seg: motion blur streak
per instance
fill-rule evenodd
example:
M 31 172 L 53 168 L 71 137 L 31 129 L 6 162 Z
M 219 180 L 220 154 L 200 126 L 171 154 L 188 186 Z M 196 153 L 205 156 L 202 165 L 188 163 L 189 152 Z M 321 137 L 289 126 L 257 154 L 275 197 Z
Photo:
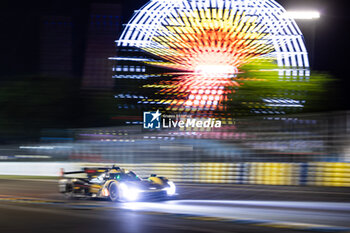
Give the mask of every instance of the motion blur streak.
M 350 216 L 350 203 L 311 202 L 268 201 L 234 201 L 212 200 L 180 200 L 178 201 L 170 201 L 162 203 L 141 202 L 139 203 L 129 203 L 123 204 L 123 208 L 139 211 L 148 211 L 161 212 L 175 214 L 185 214 L 206 217 L 212 217 L 230 219 L 255 219 L 271 221 L 281 221 L 314 224 L 327 225 L 336 223 L 340 226 L 346 227 L 350 227 L 350 225 L 347 220 Z M 326 212 L 322 214 L 322 210 L 326 210 Z M 331 213 L 335 211 L 340 213 Z

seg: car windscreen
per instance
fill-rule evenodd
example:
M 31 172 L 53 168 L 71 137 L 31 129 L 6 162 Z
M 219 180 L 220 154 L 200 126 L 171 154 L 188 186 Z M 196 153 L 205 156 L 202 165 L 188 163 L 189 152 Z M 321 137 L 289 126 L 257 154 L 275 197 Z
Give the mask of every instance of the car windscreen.
M 111 178 L 113 179 L 127 181 L 140 181 L 140 179 L 135 173 L 129 172 L 131 173 L 123 173 L 111 174 Z

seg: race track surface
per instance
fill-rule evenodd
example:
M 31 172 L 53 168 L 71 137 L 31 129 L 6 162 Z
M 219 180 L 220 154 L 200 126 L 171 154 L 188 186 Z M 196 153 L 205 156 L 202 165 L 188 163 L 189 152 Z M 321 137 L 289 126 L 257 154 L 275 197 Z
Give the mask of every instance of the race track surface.
M 146 232 L 273 232 L 350 232 L 350 197 L 348 188 L 301 187 L 271 186 L 181 184 L 177 186 L 179 195 L 175 200 L 144 202 L 114 203 L 102 200 L 91 199 L 77 200 L 67 200 L 57 192 L 57 180 L 10 180 L 0 179 L 0 232 Z

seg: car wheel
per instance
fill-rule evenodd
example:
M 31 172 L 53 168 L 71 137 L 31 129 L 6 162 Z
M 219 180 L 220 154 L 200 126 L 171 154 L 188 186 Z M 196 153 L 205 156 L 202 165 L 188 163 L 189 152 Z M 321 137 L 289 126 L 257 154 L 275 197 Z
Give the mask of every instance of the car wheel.
M 76 199 L 74 192 L 74 184 L 72 183 L 68 183 L 70 184 L 66 184 L 66 192 L 64 194 L 65 198 L 69 200 L 73 200 Z
M 113 182 L 109 185 L 108 189 L 109 193 L 109 199 L 112 201 L 118 201 L 119 198 L 118 193 L 118 188 L 116 183 L 114 182 Z

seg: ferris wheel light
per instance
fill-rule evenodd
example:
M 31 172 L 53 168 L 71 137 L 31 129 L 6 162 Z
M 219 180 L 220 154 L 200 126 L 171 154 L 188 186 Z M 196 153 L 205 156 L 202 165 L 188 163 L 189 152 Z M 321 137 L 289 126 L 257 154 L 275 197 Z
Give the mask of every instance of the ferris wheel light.
M 312 19 L 316 19 L 320 18 L 320 13 L 316 11 L 288 11 L 285 13 L 285 17 L 287 18 L 300 19 L 306 19 L 310 20 Z
M 236 67 L 225 65 L 199 65 L 195 68 L 195 72 L 197 73 L 210 74 L 222 74 L 237 73 L 238 71 Z
M 189 72 L 195 72 L 197 64 L 218 64 L 239 67 L 253 59 L 264 56 L 276 60 L 278 66 L 295 67 L 309 67 L 308 56 L 301 31 L 293 20 L 289 20 L 281 22 L 284 18 L 289 19 L 313 19 L 321 17 L 319 12 L 297 12 L 292 11 L 288 12 L 274 0 L 242 0 L 238 1 L 228 0 L 203 0 L 199 1 L 185 0 L 151 0 L 140 10 L 136 12 L 134 16 L 128 24 L 117 42 L 117 46 L 136 47 L 145 52 L 152 55 L 165 62 L 153 61 L 145 61 L 149 65 L 159 66 Z
M 140 10 L 136 11 L 131 20 L 126 24 L 123 32 L 117 41 L 118 53 L 121 57 L 112 57 L 108 59 L 117 61 L 114 70 L 120 76 L 128 78 L 143 75 L 145 79 L 152 78 L 142 88 L 153 88 L 156 99 L 150 99 L 143 93 L 144 98 L 136 103 L 141 104 L 157 104 L 168 111 L 192 113 L 194 114 L 215 111 L 225 111 L 225 104 L 236 90 L 245 83 L 239 80 L 260 81 L 266 80 L 253 77 L 239 77 L 238 70 L 244 72 L 243 65 L 248 65 L 247 69 L 265 67 L 256 64 L 264 64 L 265 61 L 279 67 L 277 71 L 280 78 L 290 77 L 292 73 L 295 78 L 309 75 L 309 58 L 302 32 L 299 28 L 295 19 L 315 19 L 320 18 L 320 13 L 315 11 L 287 11 L 275 0 L 150 0 Z M 289 107 L 303 108 L 297 103 L 289 103 L 284 105 L 274 102 L 268 102 L 263 105 L 270 108 Z M 153 77 L 161 77 L 157 83 L 153 83 Z M 258 110 L 252 105 L 252 111 L 259 114 Z

